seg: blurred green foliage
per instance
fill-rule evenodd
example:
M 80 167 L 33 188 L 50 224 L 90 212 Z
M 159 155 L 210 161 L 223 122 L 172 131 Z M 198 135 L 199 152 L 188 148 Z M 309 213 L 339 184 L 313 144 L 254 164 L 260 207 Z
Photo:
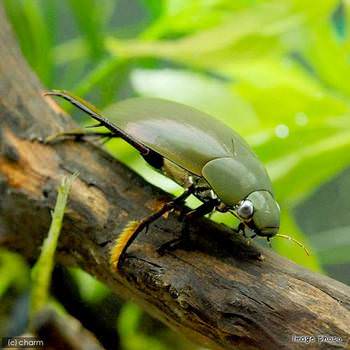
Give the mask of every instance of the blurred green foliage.
M 350 234 L 347 226 L 326 228 L 319 237 L 311 236 L 296 223 L 293 211 L 321 186 L 350 165 L 350 86 L 347 80 L 350 72 L 349 50 L 350 46 L 349 25 L 350 5 L 348 1 L 330 0 L 315 1 L 309 0 L 191 0 L 50 0 L 4 0 L 6 11 L 12 23 L 22 50 L 29 63 L 47 88 L 66 89 L 86 98 L 100 108 L 106 108 L 120 99 L 136 95 L 161 97 L 189 104 L 213 115 L 241 133 L 252 146 L 266 166 L 273 181 L 276 195 L 282 209 L 282 233 L 287 233 L 307 243 L 312 253 L 310 258 L 288 241 L 274 240 L 272 246 L 282 254 L 314 270 L 322 270 L 321 264 L 349 263 Z M 147 167 L 132 148 L 119 140 L 114 140 L 106 146 L 109 151 L 152 182 L 174 193 L 179 193 L 179 187 Z M 133 332 L 140 319 L 139 309 L 129 305 L 121 313 L 118 328 L 121 333 Z M 233 225 L 231 216 L 215 215 L 214 219 Z M 122 338 L 123 349 L 134 348 L 133 340 Z M 1 292 L 12 280 L 1 276 L 0 282 Z M 322 211 L 324 202 L 315 202 L 315 212 Z M 72 111 L 81 123 L 87 123 L 85 117 Z M 127 329 L 122 325 L 129 322 L 135 325 Z M 162 345 L 156 342 L 151 346 L 161 349 Z

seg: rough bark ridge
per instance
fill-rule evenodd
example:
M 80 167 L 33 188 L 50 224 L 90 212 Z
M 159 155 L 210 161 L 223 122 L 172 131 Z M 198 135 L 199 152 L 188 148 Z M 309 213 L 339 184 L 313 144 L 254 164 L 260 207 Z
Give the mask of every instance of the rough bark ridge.
M 50 210 L 54 205 L 57 186 L 62 176 L 79 170 L 80 176 L 73 186 L 58 252 L 58 259 L 65 264 L 76 264 L 106 283 L 120 296 L 134 299 L 148 311 L 176 330 L 207 347 L 221 349 L 299 349 L 304 345 L 291 342 L 292 335 L 335 335 L 343 338 L 345 347 L 350 335 L 350 288 L 332 279 L 310 272 L 271 252 L 247 245 L 227 229 L 206 220 L 200 220 L 191 226 L 191 235 L 196 241 L 196 248 L 190 251 L 180 250 L 160 257 L 155 250 L 160 244 L 178 235 L 180 226 L 174 215 L 151 226 L 148 235 L 142 234 L 129 249 L 122 274 L 112 273 L 107 259 L 111 243 L 129 220 L 142 218 L 169 196 L 147 183 L 92 143 L 67 141 L 48 146 L 38 141 L 53 133 L 69 129 L 74 125 L 69 117 L 65 116 L 51 99 L 42 97 L 42 88 L 23 60 L 11 33 L 3 11 L 0 7 L 0 242 L 31 259 L 36 257 L 50 222 Z M 325 348 L 340 347 L 331 344 L 314 344 L 310 347 Z M 265 256 L 264 260 L 259 259 L 259 251 Z

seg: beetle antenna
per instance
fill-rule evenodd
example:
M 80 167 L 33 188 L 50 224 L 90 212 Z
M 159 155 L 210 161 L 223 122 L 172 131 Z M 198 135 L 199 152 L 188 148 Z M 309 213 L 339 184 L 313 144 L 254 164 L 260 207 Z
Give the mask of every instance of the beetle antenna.
M 294 238 L 288 235 L 281 234 L 277 234 L 273 237 L 279 237 L 292 241 L 298 245 L 303 248 L 307 255 L 310 256 L 310 254 L 307 248 L 300 242 Z

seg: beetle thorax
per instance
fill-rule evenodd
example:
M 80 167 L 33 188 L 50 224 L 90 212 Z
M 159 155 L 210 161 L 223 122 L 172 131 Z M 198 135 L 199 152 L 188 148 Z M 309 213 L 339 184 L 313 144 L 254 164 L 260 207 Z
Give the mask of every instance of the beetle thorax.
M 206 164 L 203 168 L 202 172 L 204 178 L 215 192 L 221 201 L 231 207 L 237 204 L 251 193 L 258 190 L 262 190 L 272 192 L 272 188 L 270 180 L 264 168 L 256 158 L 248 156 L 243 159 L 231 157 L 214 159 Z

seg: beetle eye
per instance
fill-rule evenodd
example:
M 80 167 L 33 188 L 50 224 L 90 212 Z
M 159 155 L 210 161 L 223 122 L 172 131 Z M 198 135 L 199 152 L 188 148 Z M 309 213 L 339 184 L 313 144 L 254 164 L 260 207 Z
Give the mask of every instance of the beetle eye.
M 239 205 L 238 210 L 237 208 L 237 213 L 240 217 L 244 219 L 248 219 L 253 215 L 254 209 L 252 202 L 249 200 L 243 200 Z

